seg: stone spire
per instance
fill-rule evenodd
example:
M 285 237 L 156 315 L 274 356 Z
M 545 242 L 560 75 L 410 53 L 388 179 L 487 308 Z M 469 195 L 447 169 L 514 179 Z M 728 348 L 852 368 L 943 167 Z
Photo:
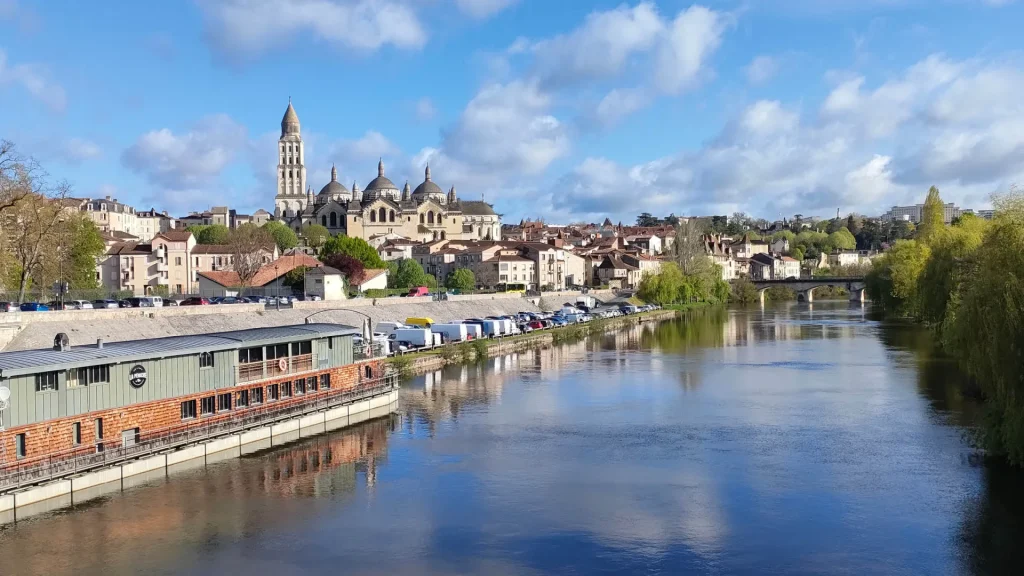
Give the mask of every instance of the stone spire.
M 307 201 L 310 206 L 314 203 L 314 194 L 311 185 L 307 185 Z
M 427 164 L 425 168 L 425 181 L 430 181 L 431 179 L 431 174 L 429 164 Z
M 337 171 L 336 167 L 333 163 L 332 165 L 331 176 L 331 181 L 337 181 Z
M 403 188 L 401 200 L 404 201 L 411 201 L 411 189 L 410 185 L 407 180 Z M 428 179 L 429 177 L 429 167 L 427 170 Z
M 385 174 L 384 165 L 381 157 L 378 164 L 378 177 L 384 177 Z
M 288 106 L 281 122 L 281 133 L 282 137 L 288 134 L 300 135 L 300 124 L 299 119 L 292 105 L 291 98 L 289 97 Z
M 453 204 L 457 202 L 457 199 L 456 190 L 453 184 L 448 194 L 448 202 L 449 204 Z
M 352 188 L 352 196 L 354 201 L 362 201 L 362 194 L 358 186 L 357 182 L 354 181 Z

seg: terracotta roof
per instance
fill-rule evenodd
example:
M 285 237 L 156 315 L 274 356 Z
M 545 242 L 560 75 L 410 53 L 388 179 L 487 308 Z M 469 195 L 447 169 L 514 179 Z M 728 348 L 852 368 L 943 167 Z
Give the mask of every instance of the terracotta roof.
M 110 247 L 107 253 L 109 255 L 133 255 L 152 254 L 152 248 L 151 244 L 141 244 L 133 242 L 119 242 Z
M 387 274 L 388 270 L 386 269 L 364 269 L 362 279 L 356 284 L 364 284 L 382 275 Z
M 304 254 L 297 254 L 282 257 L 263 266 L 255 275 L 249 285 L 254 286 L 263 286 L 286 274 L 297 267 L 304 266 L 311 268 L 322 266 L 321 262 L 317 259 Z M 233 271 L 219 271 L 215 272 L 199 272 L 200 275 L 225 287 L 238 286 L 242 283 L 237 273 Z
M 192 248 L 192 254 L 233 254 L 233 249 L 228 245 L 198 244 Z
M 193 235 L 187 230 L 170 230 L 165 232 L 161 232 L 158 236 L 172 242 L 185 242 Z

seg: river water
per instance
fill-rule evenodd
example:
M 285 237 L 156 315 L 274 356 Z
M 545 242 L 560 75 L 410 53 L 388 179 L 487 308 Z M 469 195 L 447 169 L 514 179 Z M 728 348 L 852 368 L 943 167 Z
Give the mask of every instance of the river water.
M 489 359 L 485 364 L 454 367 L 413 379 L 402 387 L 400 414 L 266 452 L 179 474 L 66 510 L 0 527 L 0 571 L 4 574 L 359 574 L 382 575 L 445 574 L 1020 574 L 1024 552 L 1024 507 L 1020 474 L 982 463 L 964 435 L 979 413 L 961 393 L 962 380 L 952 363 L 935 355 L 928 333 L 916 327 L 878 322 L 860 305 L 820 302 L 807 305 L 704 311 L 679 321 L 636 327 L 554 348 Z

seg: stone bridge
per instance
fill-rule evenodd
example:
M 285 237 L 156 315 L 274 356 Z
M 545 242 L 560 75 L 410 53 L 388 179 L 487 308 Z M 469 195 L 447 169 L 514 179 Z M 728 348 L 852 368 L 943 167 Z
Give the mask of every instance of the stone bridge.
M 863 277 L 815 277 L 811 278 L 770 280 L 755 280 L 751 282 L 758 290 L 761 304 L 764 304 L 765 290 L 775 286 L 780 286 L 792 289 L 797 292 L 798 301 L 809 303 L 813 302 L 813 292 L 816 288 L 825 286 L 845 288 L 849 293 L 851 302 L 865 302 L 865 285 Z

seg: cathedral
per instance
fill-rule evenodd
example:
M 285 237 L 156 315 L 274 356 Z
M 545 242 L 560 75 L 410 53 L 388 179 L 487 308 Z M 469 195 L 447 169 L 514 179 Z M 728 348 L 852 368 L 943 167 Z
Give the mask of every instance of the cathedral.
M 332 167 L 330 181 L 315 195 L 306 178 L 305 156 L 298 116 L 290 100 L 281 124 L 275 205 L 275 217 L 297 231 L 306 224 L 321 224 L 333 234 L 339 233 L 364 239 L 372 243 L 386 239 L 405 238 L 420 241 L 444 239 L 459 240 L 501 240 L 501 220 L 491 205 L 483 201 L 459 200 L 454 185 L 446 192 L 432 180 L 429 164 L 424 171 L 424 180 L 413 191 L 407 181 L 401 190 L 386 176 L 383 161 L 378 162 L 377 176 L 361 190 L 355 182 L 350 190 L 338 181 L 336 168 Z

